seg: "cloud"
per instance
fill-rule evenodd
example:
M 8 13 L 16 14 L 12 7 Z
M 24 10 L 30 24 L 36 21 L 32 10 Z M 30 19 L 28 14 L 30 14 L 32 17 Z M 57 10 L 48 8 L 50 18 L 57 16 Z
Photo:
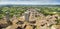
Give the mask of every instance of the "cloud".
M 17 4 L 15 5 L 20 4 L 31 5 L 29 4 L 34 5 L 38 5 L 47 4 L 45 5 L 52 4 L 60 4 L 60 1 L 59 3 L 60 0 L 4 0 L 0 0 L 0 5 L 4 5 L 11 4 Z

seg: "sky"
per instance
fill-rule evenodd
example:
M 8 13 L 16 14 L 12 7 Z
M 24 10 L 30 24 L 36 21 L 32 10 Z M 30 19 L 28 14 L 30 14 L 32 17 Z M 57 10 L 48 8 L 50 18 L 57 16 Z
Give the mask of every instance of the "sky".
M 0 5 L 60 5 L 60 0 L 0 0 Z

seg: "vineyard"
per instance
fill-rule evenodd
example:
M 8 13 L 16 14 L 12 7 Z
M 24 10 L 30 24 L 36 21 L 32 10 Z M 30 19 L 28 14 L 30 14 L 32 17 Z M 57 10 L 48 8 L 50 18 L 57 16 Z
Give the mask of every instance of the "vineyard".
M 51 7 L 37 6 L 1 6 L 0 9 L 0 29 L 60 29 L 59 26 L 60 28 L 60 7 L 52 7 L 51 5 Z

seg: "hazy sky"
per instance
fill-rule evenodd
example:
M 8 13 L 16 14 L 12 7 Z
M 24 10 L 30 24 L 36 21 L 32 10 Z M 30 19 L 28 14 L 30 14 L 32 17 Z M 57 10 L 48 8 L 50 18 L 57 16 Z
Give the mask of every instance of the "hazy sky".
M 17 5 L 21 4 L 26 5 L 56 5 L 54 4 L 60 5 L 60 0 L 0 0 L 0 5 L 6 5 L 13 4 Z

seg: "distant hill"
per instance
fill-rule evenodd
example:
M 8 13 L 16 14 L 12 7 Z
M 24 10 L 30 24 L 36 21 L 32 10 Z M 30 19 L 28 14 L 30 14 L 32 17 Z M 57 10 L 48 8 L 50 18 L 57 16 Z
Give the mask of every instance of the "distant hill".
M 0 7 L 4 6 L 2 7 L 6 6 L 8 7 L 15 6 L 27 6 L 38 7 L 42 7 L 40 6 L 45 7 L 60 7 L 60 5 L 0 5 Z

